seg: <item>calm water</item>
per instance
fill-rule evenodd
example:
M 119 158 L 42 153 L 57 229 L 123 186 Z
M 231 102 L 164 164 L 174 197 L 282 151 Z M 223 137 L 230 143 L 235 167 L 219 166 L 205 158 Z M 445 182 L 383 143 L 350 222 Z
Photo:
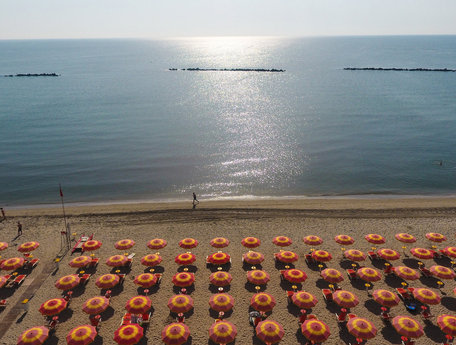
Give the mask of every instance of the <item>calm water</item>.
M 77 202 L 190 198 L 193 190 L 202 198 L 261 196 L 300 196 L 366 194 L 432 194 L 443 195 L 456 193 L 456 73 L 344 71 L 345 66 L 456 68 L 456 36 L 436 37 L 373 37 L 282 39 L 248 38 L 190 39 L 161 41 L 121 40 L 0 41 L 0 74 L 56 72 L 62 75 L 57 78 L 0 78 L 0 205 L 24 205 L 59 202 L 58 184 L 62 183 L 67 202 Z M 234 68 L 284 68 L 286 73 L 229 72 L 170 72 L 169 67 Z

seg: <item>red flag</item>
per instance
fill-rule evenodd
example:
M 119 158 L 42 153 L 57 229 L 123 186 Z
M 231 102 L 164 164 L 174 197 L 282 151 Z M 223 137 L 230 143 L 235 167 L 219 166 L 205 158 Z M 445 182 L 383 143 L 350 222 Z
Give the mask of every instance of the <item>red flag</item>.
M 59 184 L 60 197 L 63 197 L 63 194 L 61 186 Z

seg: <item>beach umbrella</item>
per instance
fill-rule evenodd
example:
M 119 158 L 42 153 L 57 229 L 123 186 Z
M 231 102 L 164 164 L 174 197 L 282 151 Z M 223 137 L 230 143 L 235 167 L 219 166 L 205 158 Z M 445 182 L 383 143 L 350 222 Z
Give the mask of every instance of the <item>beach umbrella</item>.
M 385 238 L 382 236 L 378 234 L 369 234 L 365 236 L 365 239 L 369 242 L 375 244 L 381 244 L 385 243 Z
M 449 256 L 455 258 L 456 258 L 456 247 L 452 246 L 453 247 L 447 247 L 443 249 L 444 253 Z
M 326 341 L 330 335 L 330 330 L 328 325 L 322 321 L 317 319 L 306 319 L 301 326 L 301 330 L 303 335 L 310 341 L 316 343 L 320 343 Z
M 79 285 L 80 279 L 78 275 L 74 274 L 70 275 L 69 275 L 62 277 L 56 281 L 55 286 L 56 287 L 61 290 L 68 290 L 72 289 L 78 285 Z
M 421 303 L 429 305 L 435 305 L 440 303 L 441 297 L 435 292 L 429 289 L 425 288 L 416 288 L 413 290 L 413 294 L 414 298 L 421 302 Z
M 437 321 L 438 326 L 441 328 L 442 332 L 451 336 L 455 337 L 456 335 L 456 316 L 452 315 L 444 314 L 438 316 Z
M 0 288 L 4 286 L 8 281 L 8 279 L 4 276 L 0 276 Z
M 198 241 L 192 238 L 185 238 L 179 242 L 179 246 L 186 249 L 189 249 L 197 247 L 198 243 Z
M 396 251 L 391 249 L 383 248 L 382 248 L 377 251 L 377 255 L 381 257 L 383 259 L 389 261 L 397 260 L 400 258 L 400 254 Z
M 299 308 L 308 309 L 313 308 L 318 302 L 318 300 L 311 294 L 305 291 L 299 291 L 295 293 L 294 293 L 291 298 L 293 303 L 294 304 Z
M 272 241 L 275 245 L 285 247 L 283 246 L 288 246 L 292 244 L 292 240 L 289 238 L 285 236 L 276 236 L 278 237 L 274 237 Z
M 109 305 L 110 301 L 109 299 L 103 296 L 96 296 L 92 298 L 91 298 L 86 301 L 85 302 L 82 308 L 82 310 L 86 313 L 90 315 L 96 315 L 101 313 L 107 309 Z
M 336 290 L 333 294 L 333 299 L 335 303 L 344 308 L 350 308 L 354 307 L 359 304 L 359 300 L 357 296 L 350 292 L 345 290 Z
M 213 264 L 218 265 L 222 265 L 227 263 L 230 262 L 231 259 L 229 254 L 222 252 L 216 252 L 218 253 L 214 253 L 208 256 L 207 261 Z
M 105 274 L 98 278 L 95 283 L 100 289 L 109 289 L 115 286 L 119 283 L 120 279 L 119 275 L 115 274 Z
M 306 236 L 303 238 L 303 242 L 308 245 L 313 246 L 319 245 L 323 243 L 323 241 L 320 237 L 313 235 L 308 235 L 310 236 Z
M 241 242 L 242 245 L 247 248 L 253 248 L 258 247 L 261 243 L 261 242 L 258 238 L 252 237 L 245 237 Z
M 281 324 L 277 322 L 270 320 L 266 320 L 258 323 L 255 329 L 257 337 L 261 340 L 267 344 L 274 344 L 280 342 L 284 335 L 284 330 Z
M 8 243 L 4 242 L 0 242 L 0 251 L 2 251 L 8 248 Z
M 130 239 L 122 239 L 124 240 L 117 241 L 114 246 L 116 247 L 114 248 L 121 250 L 125 250 L 129 249 L 135 245 L 135 241 L 134 241 Z
M 23 266 L 25 262 L 24 258 L 20 257 L 13 257 L 15 258 L 10 258 L 5 260 L 1 263 L 0 268 L 3 270 L 15 270 Z
M 138 324 L 126 324 L 128 325 L 123 325 L 118 328 L 114 333 L 114 340 L 120 345 L 131 345 L 136 344 L 140 341 L 143 336 L 143 328 Z
M 20 245 L 19 246 L 17 250 L 20 252 L 25 253 L 31 252 L 32 251 L 39 247 L 40 244 L 38 242 L 34 241 L 28 241 L 30 242 L 26 242 Z
M 297 261 L 299 258 L 299 256 L 295 253 L 291 251 L 281 251 L 275 255 L 276 259 L 281 262 L 286 263 L 291 263 Z
M 348 332 L 357 338 L 362 339 L 370 339 L 375 337 L 377 333 L 377 328 L 371 322 L 366 319 L 358 317 L 348 319 L 347 326 Z
M 394 271 L 397 276 L 405 280 L 414 280 L 419 279 L 420 276 L 419 273 L 415 270 L 405 266 L 396 266 L 395 268 L 394 266 Z
M 73 328 L 67 335 L 66 340 L 68 345 L 86 345 L 92 343 L 97 335 L 97 331 L 96 328 L 90 325 L 84 325 Z
M 317 261 L 322 262 L 327 262 L 331 260 L 332 258 L 331 254 L 329 252 L 322 250 L 316 250 L 312 252 L 312 258 Z
M 422 326 L 414 319 L 407 316 L 397 316 L 393 318 L 392 323 L 393 326 L 399 334 L 408 338 L 419 338 L 424 334 Z
M 276 304 L 276 301 L 274 297 L 268 293 L 260 292 L 261 293 L 254 294 L 251 299 L 250 301 L 250 305 L 256 310 L 262 312 L 267 312 L 272 310 Z
M 157 278 L 154 274 L 148 273 L 144 273 L 137 276 L 136 276 L 133 283 L 144 288 L 148 288 L 156 284 L 157 282 Z
M 168 345 L 180 345 L 186 342 L 190 335 L 190 331 L 187 325 L 183 323 L 172 323 L 163 329 L 161 334 L 163 342 Z
M 420 259 L 433 259 L 434 255 L 434 252 L 430 250 L 423 248 L 412 248 L 410 251 L 412 255 Z
M 395 294 L 387 290 L 381 289 L 376 289 L 378 290 L 374 290 L 372 294 L 374 301 L 385 307 L 392 307 L 398 305 L 400 301 L 399 297 Z
M 267 283 L 270 279 L 270 277 L 268 273 L 262 270 L 252 270 L 247 272 L 247 280 L 251 283 L 255 285 L 262 285 Z
M 248 263 L 248 264 L 255 265 L 259 264 L 264 261 L 264 255 L 258 252 L 252 251 L 247 252 L 249 253 L 243 254 L 243 257 L 244 261 Z
M 439 242 L 439 243 L 447 240 L 446 236 L 443 235 L 439 233 L 430 232 L 425 235 L 428 240 L 435 242 Z
M 451 269 L 447 267 L 438 265 L 434 265 L 430 267 L 430 271 L 432 275 L 441 279 L 453 279 L 456 277 L 456 273 Z
M 381 276 L 380 272 L 375 269 L 367 267 L 362 267 L 357 270 L 356 273 L 361 279 L 370 282 L 374 282 L 380 280 L 381 280 L 382 276 Z
M 56 298 L 48 300 L 46 302 L 42 303 L 39 309 L 39 312 L 43 315 L 47 316 L 51 316 L 56 315 L 63 311 L 67 306 L 67 301 L 63 298 Z
M 228 246 L 230 242 L 227 238 L 221 237 L 216 237 L 210 241 L 210 245 L 215 248 L 223 248 Z
M 209 330 L 209 337 L 214 343 L 224 345 L 234 341 L 237 334 L 237 329 L 235 325 L 230 322 L 222 320 L 212 324 Z
M 330 283 L 338 283 L 344 280 L 344 278 L 340 271 L 337 270 L 332 268 L 327 268 L 323 270 L 320 272 L 322 278 L 326 281 Z
M 23 332 L 19 337 L 17 343 L 17 345 L 40 345 L 44 343 L 48 337 L 49 335 L 49 330 L 47 327 L 41 326 L 35 326 Z
M 141 258 L 141 264 L 145 266 L 152 267 L 157 265 L 161 263 L 162 262 L 162 258 L 160 255 L 156 254 L 148 254 Z
M 167 304 L 170 311 L 177 314 L 181 313 L 185 313 L 193 309 L 194 302 L 192 298 L 188 295 L 184 294 L 173 295 L 168 301 L 168 304 Z
M 366 254 L 359 250 L 353 249 L 349 249 L 344 252 L 344 256 L 349 260 L 354 261 L 362 261 L 366 259 Z
M 233 308 L 234 304 L 234 298 L 230 295 L 226 293 L 217 293 L 219 294 L 214 294 L 210 297 L 209 302 L 210 308 L 211 308 L 216 311 L 221 312 L 227 312 Z
M 96 250 L 100 248 L 102 244 L 102 242 L 97 240 L 89 240 L 85 242 L 84 242 L 82 246 L 82 250 L 85 251 L 92 251 Z
M 179 287 L 186 287 L 190 286 L 194 283 L 195 279 L 195 277 L 193 273 L 185 272 L 180 272 L 175 274 L 172 278 L 172 280 L 173 284 Z
M 412 243 L 416 242 L 416 238 L 413 236 L 407 233 L 397 233 L 396 235 L 395 233 L 395 238 L 399 241 L 403 242 L 404 243 Z
M 300 283 L 304 282 L 307 278 L 307 274 L 303 271 L 298 269 L 288 269 L 283 272 L 283 278 L 292 283 Z
M 190 253 L 184 253 L 177 255 L 175 258 L 175 262 L 180 265 L 190 265 L 196 260 L 196 256 L 194 254 Z
M 92 262 L 92 258 L 91 258 L 88 256 L 79 256 L 77 257 L 76 257 L 69 262 L 69 266 L 77 268 L 85 267 L 86 266 Z
M 133 314 L 144 314 L 148 312 L 152 305 L 152 302 L 150 298 L 146 296 L 139 295 L 129 299 L 126 304 L 125 309 L 129 312 Z
M 120 255 L 115 255 L 108 258 L 106 262 L 107 265 L 113 267 L 118 267 L 126 265 L 127 261 L 128 263 L 128 258 L 124 255 L 122 255 L 118 254 Z
M 232 277 L 230 273 L 223 271 L 218 271 L 213 273 L 209 276 L 210 283 L 216 286 L 226 286 L 230 284 L 232 280 Z
M 163 239 L 157 238 L 155 239 L 153 239 L 149 241 L 148 240 L 147 247 L 154 250 L 158 249 L 162 249 L 162 248 L 166 247 L 167 243 L 167 241 Z
M 350 245 L 354 243 L 354 239 L 351 236 L 347 235 L 338 235 L 334 238 L 336 243 L 343 245 Z

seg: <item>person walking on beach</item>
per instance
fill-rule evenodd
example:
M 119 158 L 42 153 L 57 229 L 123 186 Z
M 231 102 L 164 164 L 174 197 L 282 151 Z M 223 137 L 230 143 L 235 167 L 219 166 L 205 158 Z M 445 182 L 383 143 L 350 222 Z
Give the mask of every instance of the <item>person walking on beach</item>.
M 17 236 L 22 235 L 22 225 L 19 220 L 17 223 L 17 229 L 18 231 Z
M 5 212 L 3 208 L 4 207 L 0 208 L 1 213 L 2 217 L 2 221 L 7 219 L 6 218 Z
M 195 209 L 197 204 L 199 204 L 199 200 L 198 202 L 197 197 L 194 191 L 193 193 L 193 202 L 192 200 L 193 209 Z

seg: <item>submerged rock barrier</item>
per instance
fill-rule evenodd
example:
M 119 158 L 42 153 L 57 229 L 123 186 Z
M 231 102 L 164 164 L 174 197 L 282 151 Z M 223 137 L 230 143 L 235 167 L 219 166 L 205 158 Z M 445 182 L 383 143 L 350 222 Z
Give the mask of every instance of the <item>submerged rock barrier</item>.
M 422 72 L 456 72 L 456 69 L 440 68 L 435 68 L 437 69 L 431 68 L 389 68 L 369 67 L 365 67 L 361 68 L 355 67 L 345 67 L 344 70 L 361 71 L 401 71 Z
M 281 69 L 261 69 L 241 68 L 229 68 L 231 69 L 226 68 L 222 69 L 212 68 L 185 68 L 181 69 L 173 68 L 169 68 L 170 71 L 220 71 L 220 72 L 224 71 L 245 72 L 285 72 L 285 70 Z
M 55 73 L 42 73 L 36 74 L 32 73 L 28 73 L 26 74 L 17 74 L 13 75 L 13 74 L 8 75 L 4 75 L 4 77 L 56 77 L 61 76 Z

